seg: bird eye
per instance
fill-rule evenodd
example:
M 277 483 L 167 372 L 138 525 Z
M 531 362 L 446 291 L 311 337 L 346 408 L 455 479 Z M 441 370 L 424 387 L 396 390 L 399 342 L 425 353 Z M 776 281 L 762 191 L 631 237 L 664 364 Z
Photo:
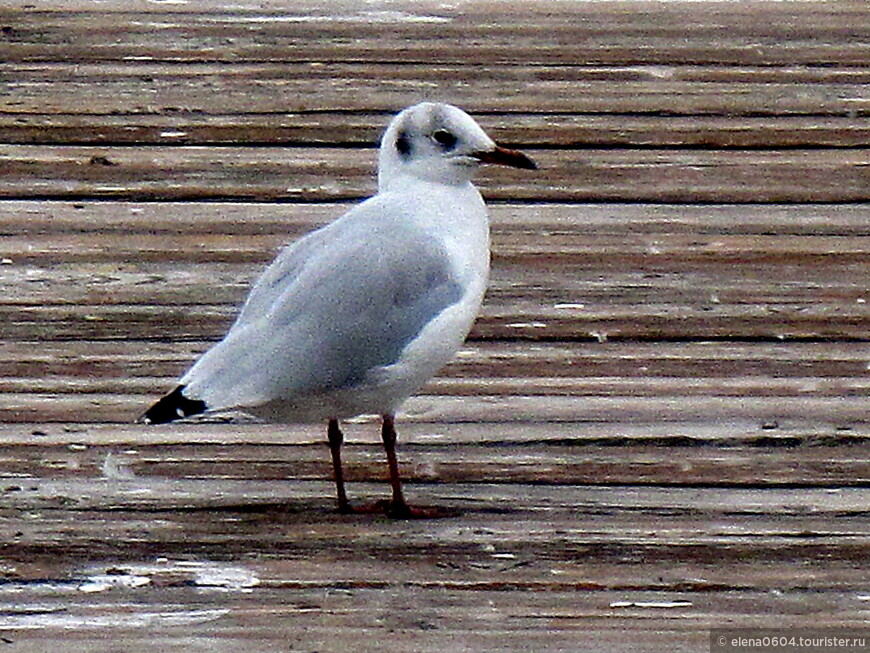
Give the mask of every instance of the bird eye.
M 452 150 L 456 145 L 458 140 L 456 136 L 447 130 L 437 130 L 432 134 L 432 138 L 446 150 Z

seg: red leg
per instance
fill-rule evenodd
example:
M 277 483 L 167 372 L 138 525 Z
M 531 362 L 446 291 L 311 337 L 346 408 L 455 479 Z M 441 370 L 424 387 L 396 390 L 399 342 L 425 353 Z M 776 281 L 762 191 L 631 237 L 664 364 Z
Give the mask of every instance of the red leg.
M 404 499 L 398 463 L 395 449 L 397 438 L 393 415 L 383 415 L 382 437 L 388 463 L 392 493 L 392 498 L 387 511 L 390 516 L 405 518 L 412 516 L 412 512 Z
M 341 449 L 344 439 L 344 437 L 337 420 L 333 419 L 328 422 L 328 439 L 332 457 L 333 472 L 337 493 L 338 511 L 344 514 L 352 512 L 349 503 L 345 489 L 342 465 L 341 460 Z
M 435 508 L 419 509 L 408 506 L 404 498 L 395 447 L 397 440 L 393 415 L 383 415 L 382 437 L 388 462 L 392 494 L 391 501 L 382 500 L 368 506 L 352 507 L 349 503 L 345 489 L 341 459 L 341 449 L 344 438 L 337 420 L 328 420 L 328 437 L 332 458 L 334 477 L 336 486 L 339 512 L 345 514 L 385 514 L 390 517 L 400 519 L 423 518 L 436 518 L 454 515 L 456 512 L 440 510 Z
M 395 448 L 397 439 L 393 415 L 383 415 L 382 437 L 388 462 L 392 492 L 392 499 L 385 507 L 386 514 L 390 517 L 400 519 L 415 519 L 439 518 L 457 515 L 455 511 L 436 508 L 412 508 L 406 502 L 404 497 Z M 381 507 L 385 504 L 381 502 Z

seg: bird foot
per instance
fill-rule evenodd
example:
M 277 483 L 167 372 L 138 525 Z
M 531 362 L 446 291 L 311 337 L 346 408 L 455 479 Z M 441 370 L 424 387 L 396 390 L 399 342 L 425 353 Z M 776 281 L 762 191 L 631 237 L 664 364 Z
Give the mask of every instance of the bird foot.
M 411 507 L 407 503 L 384 499 L 360 506 L 352 506 L 348 504 L 339 506 L 339 513 L 344 514 L 381 514 L 393 519 L 409 520 L 414 519 L 435 519 L 458 516 L 458 511 L 449 509 L 434 507 Z

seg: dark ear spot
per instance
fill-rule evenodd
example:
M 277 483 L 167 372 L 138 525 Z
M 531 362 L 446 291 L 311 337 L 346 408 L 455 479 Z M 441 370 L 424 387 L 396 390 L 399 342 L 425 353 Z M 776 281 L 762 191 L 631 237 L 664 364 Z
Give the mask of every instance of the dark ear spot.
M 404 158 L 408 158 L 412 152 L 412 147 L 409 136 L 406 132 L 403 131 L 398 134 L 396 141 L 396 148 L 399 154 Z

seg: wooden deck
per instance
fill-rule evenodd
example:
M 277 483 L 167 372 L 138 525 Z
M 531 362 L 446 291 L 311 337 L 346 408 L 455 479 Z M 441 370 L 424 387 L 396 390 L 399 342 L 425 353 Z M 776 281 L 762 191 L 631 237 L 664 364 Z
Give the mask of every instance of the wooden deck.
M 865 2 L 522 2 L 392 3 L 237 1 L 4 0 L 0 15 L 0 649 L 12 653 L 75 652 L 407 651 L 705 651 L 714 627 L 864 626 L 870 619 L 870 18 Z M 400 458 L 410 500 L 456 509 L 456 517 L 408 522 L 334 514 L 325 428 L 223 423 L 146 428 L 130 422 L 227 328 L 248 285 L 281 246 L 374 191 L 375 142 L 393 111 L 422 99 L 445 99 L 466 108 L 499 140 L 532 153 L 542 171 L 489 170 L 479 180 L 493 212 L 494 272 L 485 308 L 465 349 L 400 416 Z M 348 426 L 348 488 L 357 501 L 388 493 L 376 424 L 363 418 Z

